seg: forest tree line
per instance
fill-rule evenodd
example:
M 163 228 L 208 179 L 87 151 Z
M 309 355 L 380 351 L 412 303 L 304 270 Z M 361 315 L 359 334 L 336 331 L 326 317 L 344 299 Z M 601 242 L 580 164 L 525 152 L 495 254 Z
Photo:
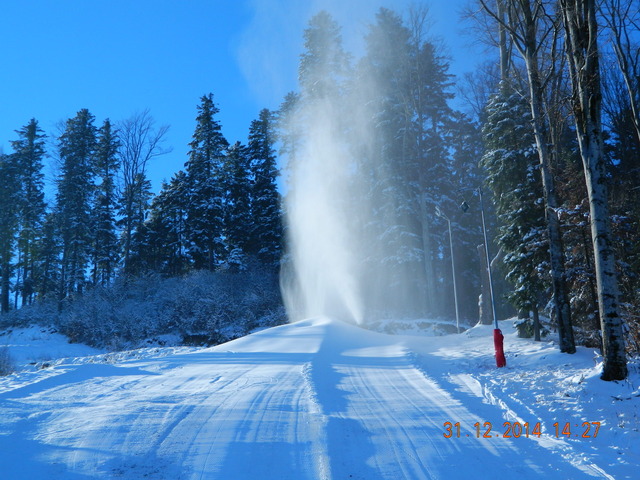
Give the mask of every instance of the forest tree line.
M 108 284 L 118 276 L 153 271 L 171 276 L 202 269 L 241 268 L 252 261 L 274 266 L 281 260 L 282 234 L 276 165 L 295 161 L 305 141 L 305 115 L 313 115 L 313 102 L 330 98 L 335 133 L 350 147 L 354 192 L 366 191 L 377 221 L 355 226 L 375 244 L 394 243 L 394 255 L 376 256 L 376 248 L 357 258 L 364 268 L 382 262 L 392 266 L 387 284 L 396 305 L 370 304 L 371 315 L 393 312 L 406 317 L 453 316 L 451 259 L 446 220 L 436 214 L 436 206 L 451 220 L 457 286 L 462 318 L 477 319 L 477 299 L 483 283 L 478 189 L 484 186 L 493 206 L 488 212 L 500 310 L 526 316 L 537 336 L 539 313 L 547 314 L 560 332 L 561 350 L 572 353 L 576 343 L 605 348 L 611 379 L 626 376 L 624 354 L 640 350 L 640 249 L 638 240 L 640 169 L 640 95 L 637 33 L 637 1 L 609 0 L 603 2 L 528 0 L 513 2 L 478 0 L 468 13 L 479 42 L 487 42 L 490 60 L 456 83 L 440 44 L 428 36 L 429 11 L 418 6 L 402 16 L 388 9 L 380 9 L 364 36 L 364 54 L 357 60 L 343 48 L 340 25 L 325 11 L 309 21 L 299 67 L 299 91 L 288 94 L 277 113 L 264 110 L 251 125 L 248 146 L 228 144 L 215 117 L 218 112 L 211 95 L 202 97 L 188 160 L 156 196 L 151 196 L 145 168 L 159 147 L 151 131 L 137 153 L 136 130 L 104 123 L 98 130 L 89 111 L 80 111 L 57 140 L 60 165 L 55 206 L 44 206 L 41 164 L 44 154 L 42 136 L 35 120 L 19 131 L 11 153 L 2 156 L 1 224 L 2 310 L 11 308 L 11 291 L 16 304 L 27 305 L 39 296 L 54 294 L 61 298 L 84 291 L 88 285 Z M 409 273 L 412 281 L 409 289 L 399 280 Z M 471 209 L 465 213 L 458 207 L 464 201 Z M 343 202 L 357 202 L 346 193 Z M 469 107 L 462 112 L 452 105 Z
M 48 154 L 56 159 L 58 173 L 55 180 L 55 201 L 49 206 L 45 201 L 44 163 L 47 155 L 45 137 L 35 118 L 16 132 L 17 139 L 12 142 L 13 153 L 0 156 L 1 265 L 2 269 L 0 299 L 2 312 L 32 304 L 36 299 L 55 298 L 59 302 L 82 294 L 91 287 L 111 285 L 117 277 L 130 277 L 153 272 L 170 276 L 179 276 L 191 270 L 216 270 L 223 266 L 239 272 L 253 263 L 275 271 L 281 250 L 281 225 L 272 114 L 266 109 L 251 123 L 248 144 L 229 144 L 223 136 L 216 115 L 218 111 L 211 94 L 202 97 L 185 169 L 163 184 L 159 193 L 154 196 L 147 175 L 152 159 L 163 153 L 162 141 L 167 127 L 157 127 L 147 111 L 114 125 L 107 119 L 98 129 L 93 115 L 85 108 L 66 121 L 63 131 L 56 140 L 56 151 Z

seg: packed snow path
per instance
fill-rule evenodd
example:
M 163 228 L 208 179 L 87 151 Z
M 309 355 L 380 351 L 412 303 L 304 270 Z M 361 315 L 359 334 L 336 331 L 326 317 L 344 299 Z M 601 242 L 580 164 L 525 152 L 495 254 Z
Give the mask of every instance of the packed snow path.
M 497 431 L 502 431 L 503 409 L 473 394 L 473 382 L 465 387 L 464 375 L 457 384 L 446 379 L 447 360 L 433 356 L 428 367 L 417 367 L 416 355 L 395 337 L 374 333 L 335 321 L 316 319 L 274 328 L 213 348 L 159 358 L 127 362 L 119 365 L 87 364 L 56 367 L 57 374 L 0 394 L 0 406 L 3 418 L 0 427 L 0 476 L 4 479 L 78 479 L 101 478 L 136 479 L 366 479 L 445 479 L 488 478 L 509 474 L 511 478 L 527 479 L 612 478 L 593 464 L 580 465 L 551 438 L 476 438 L 474 423 L 492 421 Z M 462 424 L 461 437 L 445 438 L 445 422 Z

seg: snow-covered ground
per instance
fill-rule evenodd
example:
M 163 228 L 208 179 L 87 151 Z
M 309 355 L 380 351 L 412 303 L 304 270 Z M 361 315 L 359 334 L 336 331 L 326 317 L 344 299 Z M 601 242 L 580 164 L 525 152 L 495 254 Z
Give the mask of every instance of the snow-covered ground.
M 7 344 L 21 371 L 0 379 L 0 479 L 167 479 L 443 479 L 494 478 L 506 475 L 517 479 L 640 478 L 640 375 L 638 363 L 631 364 L 631 377 L 625 382 L 603 382 L 598 379 L 599 359 L 593 351 L 581 347 L 576 355 L 561 355 L 552 343 L 518 339 L 510 322 L 502 322 L 508 367 L 496 370 L 491 327 L 477 326 L 464 333 L 444 336 L 385 335 L 327 319 L 313 319 L 265 330 L 214 348 L 165 347 L 111 354 L 64 342 L 64 338 L 42 329 L 17 330 L 0 338 L 0 345 Z

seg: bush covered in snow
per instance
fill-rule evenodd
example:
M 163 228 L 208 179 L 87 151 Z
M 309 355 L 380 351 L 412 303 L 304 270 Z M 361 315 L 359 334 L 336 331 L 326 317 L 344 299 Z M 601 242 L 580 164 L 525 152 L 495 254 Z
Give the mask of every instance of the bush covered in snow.
M 40 324 L 54 325 L 72 341 L 114 350 L 139 346 L 143 341 L 162 335 L 170 334 L 177 335 L 185 344 L 217 344 L 246 334 L 255 328 L 279 324 L 285 322 L 285 314 L 280 295 L 277 275 L 267 271 L 253 270 L 241 272 L 220 272 L 196 271 L 185 276 L 168 278 L 155 275 L 117 281 L 110 287 L 97 287 L 60 305 L 55 302 L 45 302 L 24 308 L 5 316 L 3 323 L 15 325 Z
M 0 376 L 4 376 L 9 375 L 14 372 L 14 365 L 10 355 L 9 354 L 9 349 L 5 346 L 0 347 Z

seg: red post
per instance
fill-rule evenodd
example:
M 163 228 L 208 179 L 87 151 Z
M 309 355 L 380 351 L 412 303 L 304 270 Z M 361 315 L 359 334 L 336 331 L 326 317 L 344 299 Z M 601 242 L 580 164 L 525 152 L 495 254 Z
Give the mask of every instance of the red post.
M 500 329 L 496 328 L 494 331 L 494 342 L 495 350 L 496 364 L 498 368 L 506 366 L 506 359 L 504 353 L 503 345 L 503 341 L 504 337 Z

